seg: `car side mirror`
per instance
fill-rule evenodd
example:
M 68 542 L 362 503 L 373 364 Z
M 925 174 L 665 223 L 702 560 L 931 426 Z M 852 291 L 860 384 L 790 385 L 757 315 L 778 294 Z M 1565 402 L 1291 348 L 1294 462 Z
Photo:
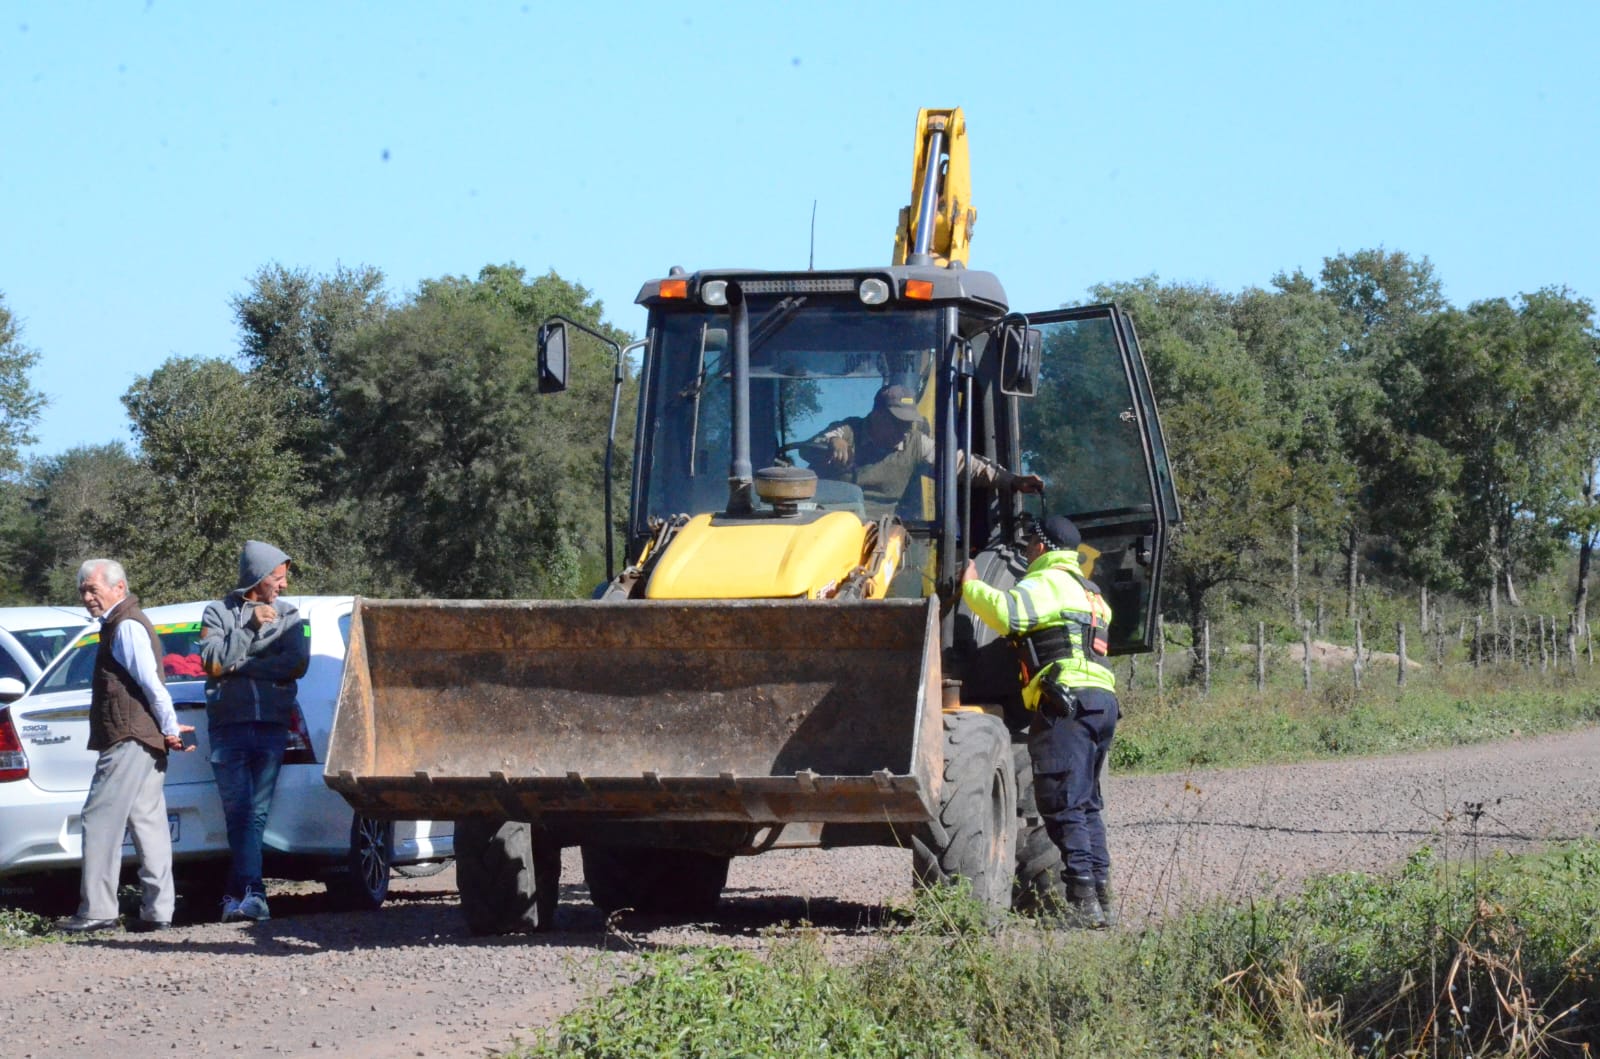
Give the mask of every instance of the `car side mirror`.
M 1001 347 L 999 388 L 1004 395 L 1020 397 L 1032 397 L 1036 394 L 1042 359 L 1043 336 L 1040 330 L 1017 324 L 1005 324 L 1000 335 Z
M 0 703 L 9 703 L 20 697 L 26 691 L 26 685 L 19 679 L 9 677 L 0 679 Z
M 568 336 L 565 321 L 556 320 L 547 322 L 540 327 L 538 333 L 538 388 L 540 393 L 559 393 L 567 389 L 568 373 Z

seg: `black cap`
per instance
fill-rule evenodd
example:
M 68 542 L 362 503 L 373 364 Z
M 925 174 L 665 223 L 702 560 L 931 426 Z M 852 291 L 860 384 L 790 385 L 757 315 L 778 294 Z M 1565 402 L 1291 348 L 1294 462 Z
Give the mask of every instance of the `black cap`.
M 921 418 L 914 395 L 908 388 L 897 385 L 886 385 L 878 391 L 875 397 L 875 408 L 886 410 L 897 419 L 910 423 Z
M 1065 516 L 1056 515 L 1046 518 L 1042 523 L 1038 524 L 1037 533 L 1050 550 L 1065 550 L 1076 549 L 1081 542 L 1081 534 L 1075 524 Z

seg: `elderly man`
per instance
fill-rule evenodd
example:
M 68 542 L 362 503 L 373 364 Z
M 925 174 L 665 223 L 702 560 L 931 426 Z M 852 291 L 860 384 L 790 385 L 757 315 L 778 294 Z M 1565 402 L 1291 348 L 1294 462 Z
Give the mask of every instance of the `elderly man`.
M 100 752 L 82 813 L 83 857 L 80 906 L 76 915 L 58 922 L 58 929 L 75 934 L 113 929 L 118 923 L 117 889 L 120 876 L 123 832 L 130 831 L 140 860 L 139 875 L 142 891 L 140 919 L 128 929 L 158 930 L 170 926 L 175 900 L 164 790 L 168 751 L 186 750 L 180 734 L 190 726 L 180 726 L 158 662 L 162 649 L 154 629 L 129 591 L 123 567 L 112 559 L 93 559 L 82 564 L 77 579 L 81 600 L 91 616 L 100 620 L 100 637 L 92 679 L 88 749 Z
M 937 446 L 910 390 L 900 385 L 886 385 L 876 392 L 872 409 L 866 417 L 852 417 L 833 423 L 799 447 L 807 462 L 820 477 L 853 482 L 861 488 L 870 512 L 892 511 L 901 503 L 914 476 L 933 465 Z M 1043 482 L 1033 474 L 1016 475 L 984 457 L 957 452 L 957 468 L 976 485 L 1012 488 L 1021 493 L 1039 493 Z
M 239 576 L 235 589 L 221 600 L 209 603 L 203 614 L 199 651 L 208 678 L 206 695 L 212 766 L 224 811 L 232 861 L 221 921 L 249 920 L 259 922 L 270 918 L 262 875 L 263 837 L 297 702 L 297 682 L 309 666 L 308 632 L 294 605 L 281 596 L 288 579 L 290 556 L 269 543 L 247 540 L 239 557 Z

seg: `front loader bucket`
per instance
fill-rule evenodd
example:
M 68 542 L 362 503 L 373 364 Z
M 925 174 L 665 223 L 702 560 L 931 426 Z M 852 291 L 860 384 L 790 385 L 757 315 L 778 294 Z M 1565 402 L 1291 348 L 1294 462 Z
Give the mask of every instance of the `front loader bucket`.
M 359 812 L 377 818 L 454 819 L 486 815 L 568 828 L 590 822 L 681 821 L 868 823 L 927 821 L 937 806 L 942 749 L 937 611 L 933 600 L 612 602 L 538 601 L 361 601 L 356 606 L 324 779 Z

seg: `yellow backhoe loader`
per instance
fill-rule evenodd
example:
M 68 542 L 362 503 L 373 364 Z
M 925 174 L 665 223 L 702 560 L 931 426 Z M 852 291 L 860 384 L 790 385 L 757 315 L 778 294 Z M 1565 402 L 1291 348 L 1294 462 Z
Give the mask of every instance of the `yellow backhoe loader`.
M 973 223 L 964 120 L 958 108 L 919 113 L 912 203 L 901 214 L 893 265 L 828 271 L 671 270 L 638 294 L 649 313 L 646 339 L 616 354 L 619 393 L 625 353 L 637 349 L 639 395 L 624 566 L 589 601 L 358 601 L 325 779 L 365 816 L 455 820 L 459 894 L 471 930 L 484 933 L 548 928 L 557 902 L 561 847 L 579 845 L 590 897 L 602 909 L 705 915 L 719 902 L 731 857 L 796 846 L 890 845 L 909 848 L 918 881 L 966 880 L 981 901 L 1004 908 L 1059 885 L 1059 859 L 1035 816 L 1013 652 L 959 605 L 959 573 L 970 555 L 990 584 L 1018 578 L 1030 501 L 1008 486 L 1028 458 L 1048 480 L 1050 513 L 1068 513 L 1082 529 L 1087 568 L 1115 609 L 1112 654 L 1149 649 L 1166 537 L 1179 516 L 1159 424 L 1131 320 L 1113 304 L 1018 315 L 994 275 L 964 267 Z M 575 322 L 556 318 L 540 329 L 541 389 L 563 390 Z M 1025 403 L 1057 415 L 1024 434 Z M 605 486 L 609 563 L 613 479 L 608 449 Z M 887 413 L 895 439 L 877 438 Z

